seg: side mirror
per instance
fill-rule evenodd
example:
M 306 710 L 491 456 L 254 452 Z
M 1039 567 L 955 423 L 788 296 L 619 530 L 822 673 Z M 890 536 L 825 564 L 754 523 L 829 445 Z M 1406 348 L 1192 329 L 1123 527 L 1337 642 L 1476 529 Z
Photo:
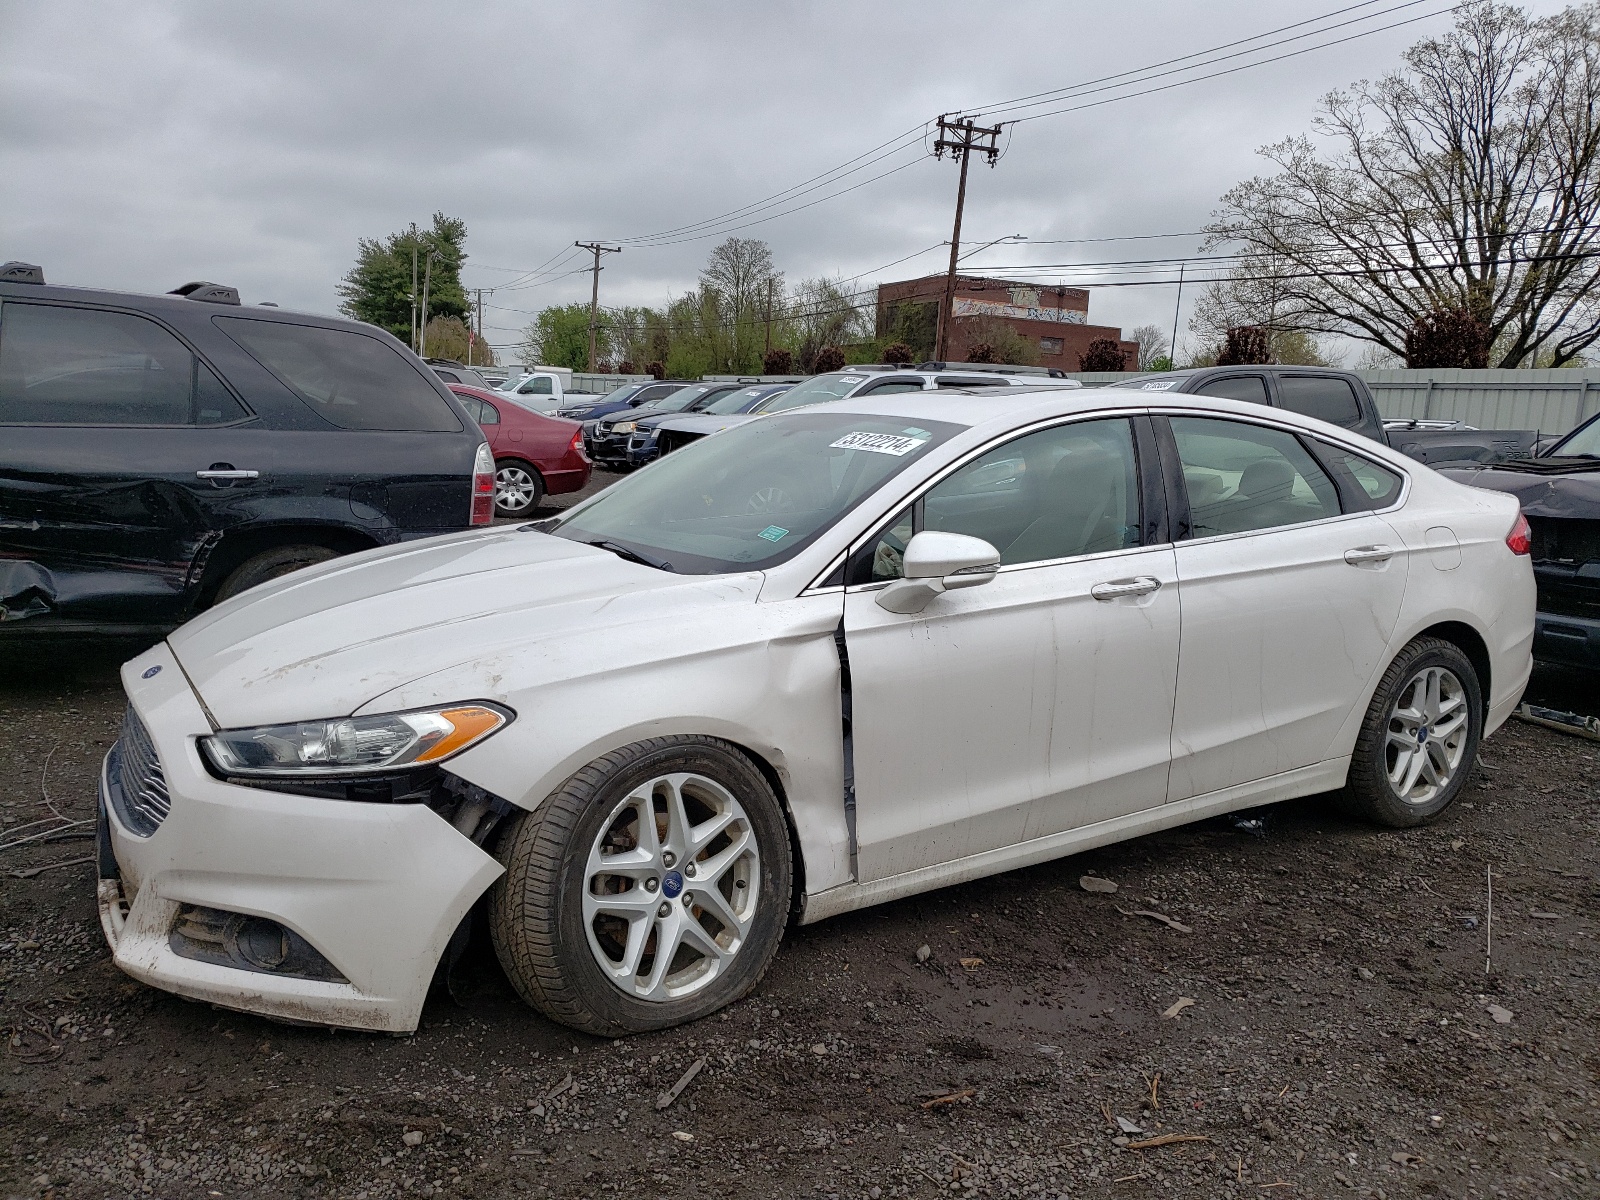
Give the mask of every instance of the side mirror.
M 889 611 L 902 614 L 914 614 L 922 611 L 933 598 L 946 591 L 981 585 L 993 579 L 998 570 L 1001 555 L 992 545 L 976 537 L 939 531 L 924 531 L 912 537 L 903 555 L 904 577 L 878 592 L 875 603 Z

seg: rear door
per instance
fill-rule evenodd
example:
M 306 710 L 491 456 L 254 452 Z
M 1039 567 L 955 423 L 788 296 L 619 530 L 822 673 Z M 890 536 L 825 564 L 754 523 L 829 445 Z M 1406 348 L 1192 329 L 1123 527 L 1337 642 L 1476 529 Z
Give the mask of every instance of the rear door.
M 1398 537 L 1382 517 L 1341 500 L 1339 487 L 1302 438 L 1279 427 L 1236 419 L 1174 413 L 1168 420 L 1189 509 L 1189 536 L 1175 546 L 1182 601 L 1182 643 L 1173 726 L 1172 801 L 1185 799 L 1319 764 L 1332 756 L 1337 734 L 1386 664 L 1405 589 L 1408 561 Z
M 250 497 L 257 491 L 272 436 L 210 366 L 169 328 L 144 314 L 101 307 L 8 299 L 0 309 L 0 619 L 52 618 L 89 625 L 165 626 L 182 618 L 198 554 L 220 531 L 244 519 Z

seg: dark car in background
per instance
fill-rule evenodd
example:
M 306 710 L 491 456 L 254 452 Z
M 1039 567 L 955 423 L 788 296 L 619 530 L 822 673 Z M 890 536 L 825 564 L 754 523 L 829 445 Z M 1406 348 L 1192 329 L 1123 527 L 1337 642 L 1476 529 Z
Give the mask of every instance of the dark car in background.
M 766 401 L 787 391 L 796 385 L 792 382 L 752 385 L 731 385 L 729 389 L 684 411 L 709 416 L 733 415 L 751 412 Z M 626 464 L 631 467 L 643 466 L 659 457 L 659 426 L 674 414 L 667 412 L 655 412 L 648 415 L 641 414 L 631 421 L 633 429 L 627 433 Z M 624 421 L 613 428 L 622 433 L 621 424 L 629 423 Z
M 635 408 L 666 396 L 690 384 L 691 380 L 665 380 L 628 384 L 602 396 L 588 396 L 562 406 L 555 414 L 563 418 L 587 422 L 627 408 Z
M 685 385 L 666 395 L 588 422 L 584 424 L 586 449 L 591 458 L 605 466 L 622 468 L 638 464 L 630 461 L 628 448 L 631 436 L 637 430 L 639 421 L 650 417 L 701 411 L 714 400 L 742 386 L 737 382 L 703 382 Z
M 366 324 L 267 307 L 242 307 L 235 289 L 199 282 L 157 296 L 46 285 L 42 270 L 24 263 L 0 267 L 0 639 L 23 639 L 45 634 L 114 633 L 159 636 L 208 606 L 292 570 L 356 551 L 491 522 L 494 462 L 483 434 L 434 374 L 394 337 Z
M 495 513 L 502 518 L 519 518 L 537 509 L 546 495 L 559 495 L 581 490 L 589 481 L 592 466 L 582 447 L 582 427 L 577 423 L 536 413 L 514 402 L 501 392 L 453 384 L 451 390 L 465 409 L 477 420 L 489 442 L 495 465 Z
M 1446 468 L 1442 472 L 1460 482 L 1516 495 L 1531 529 L 1531 552 L 1538 599 L 1533 653 L 1537 659 L 1558 665 L 1600 670 L 1600 416 L 1595 416 L 1538 455 L 1483 467 Z

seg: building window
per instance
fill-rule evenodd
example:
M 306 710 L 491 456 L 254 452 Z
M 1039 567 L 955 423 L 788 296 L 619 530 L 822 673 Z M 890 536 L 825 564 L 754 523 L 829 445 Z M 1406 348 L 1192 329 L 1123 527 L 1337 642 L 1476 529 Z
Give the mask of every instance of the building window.
M 1062 338 L 1050 337 L 1040 337 L 1040 350 L 1043 355 L 1058 355 L 1063 352 L 1064 342 Z

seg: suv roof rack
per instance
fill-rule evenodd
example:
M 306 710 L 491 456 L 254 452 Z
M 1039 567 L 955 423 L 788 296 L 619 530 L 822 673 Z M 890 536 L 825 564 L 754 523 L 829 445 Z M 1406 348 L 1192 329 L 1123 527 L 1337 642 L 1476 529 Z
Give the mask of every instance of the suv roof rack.
M 1013 364 L 967 363 L 960 362 L 929 361 L 921 364 L 915 369 L 932 371 L 955 370 L 966 370 L 1013 375 L 1036 375 L 1054 378 L 1068 378 L 1067 373 L 1058 368 Z
M 471 368 L 457 360 L 452 360 L 445 358 L 429 357 L 422 360 L 429 365 L 447 366 L 465 369 L 476 370 L 476 368 Z
M 239 306 L 241 302 L 238 290 L 232 287 L 203 281 L 193 281 L 174 289 L 167 294 L 175 295 L 198 301 Z
M 5 263 L 0 268 L 0 281 L 19 283 L 45 284 L 45 279 L 42 267 L 13 260 Z

